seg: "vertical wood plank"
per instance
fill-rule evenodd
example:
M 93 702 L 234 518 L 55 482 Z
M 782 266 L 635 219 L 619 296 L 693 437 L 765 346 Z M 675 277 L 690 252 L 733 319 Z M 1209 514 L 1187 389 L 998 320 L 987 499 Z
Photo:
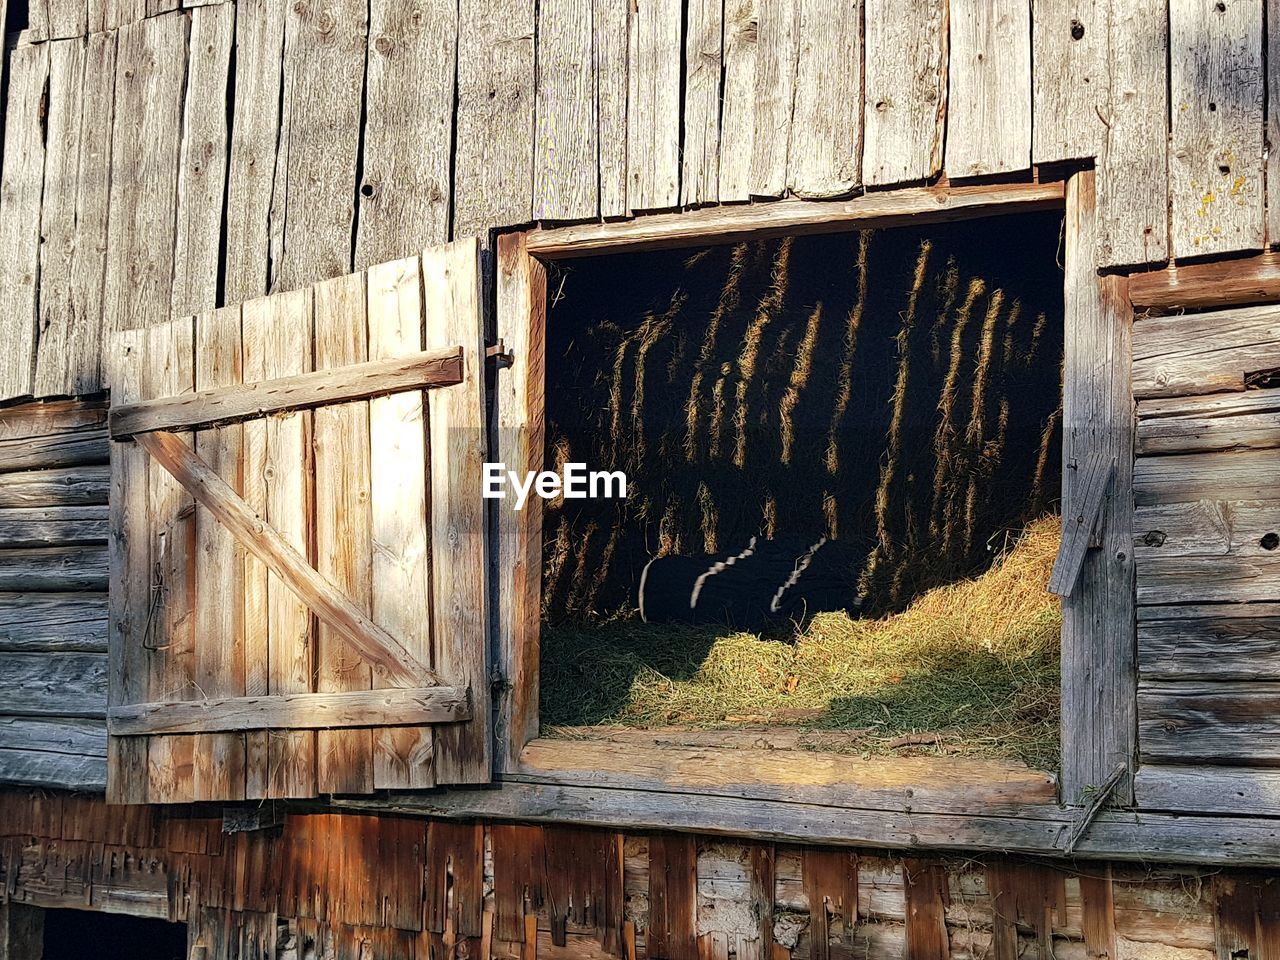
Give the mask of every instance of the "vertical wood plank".
M 113 149 L 104 302 L 105 313 L 115 330 L 141 328 L 164 321 L 169 315 L 174 269 L 175 229 L 174 214 L 180 153 L 188 20 L 180 15 L 146 19 L 119 30 L 112 144 Z
M 796 64 L 799 48 L 799 24 L 800 0 L 756 0 L 757 31 L 754 97 L 755 111 L 750 182 L 750 194 L 768 197 L 782 197 L 787 184 L 787 170 L 796 82 Z
M 235 4 L 236 28 L 235 91 L 233 109 L 233 129 L 229 152 L 223 288 L 226 303 L 242 302 L 268 293 L 271 241 L 269 234 L 277 148 L 281 118 L 280 94 L 286 5 L 272 0 L 240 0 Z
M 356 269 L 414 254 L 425 245 L 448 240 L 455 54 L 457 39 L 457 5 L 439 0 L 374 0 L 370 6 L 370 18 L 362 181 L 359 193 L 359 224 L 355 263 Z
M 231 534 L 204 507 L 195 507 L 195 684 L 191 698 L 245 696 L 245 613 L 243 603 L 245 576 L 244 551 Z M 240 305 L 200 313 L 195 320 L 195 389 L 204 390 L 236 385 L 243 381 Z M 233 801 L 245 797 L 245 737 L 239 732 L 194 735 L 193 793 L 196 800 Z M 237 493 L 242 492 L 243 427 L 238 423 L 194 432 L 196 453 Z M 197 14 L 218 8 L 201 8 Z
M 148 461 L 149 528 L 152 539 L 150 568 L 151 586 L 144 646 L 149 652 L 149 700 L 200 699 L 196 683 L 195 618 L 196 530 L 194 501 L 161 465 Z M 154 325 L 147 329 L 143 382 L 143 399 L 177 396 L 194 390 L 194 331 L 190 318 Z M 149 803 L 182 803 L 194 801 L 193 737 L 187 736 L 155 736 L 148 740 Z
M 1258 955 L 1257 933 L 1258 935 L 1257 912 L 1261 884 L 1248 875 L 1216 874 L 1212 883 L 1215 960 L 1235 960 Z
M 1272 244 L 1280 242 L 1280 151 L 1275 145 L 1280 144 L 1280 71 L 1273 66 L 1280 63 L 1280 0 L 1266 0 L 1266 16 L 1267 32 L 1265 62 L 1268 66 L 1266 98 L 1267 108 L 1265 141 L 1269 146 L 1266 156 L 1266 179 L 1267 241 Z
M 1081 926 L 1087 953 L 1090 957 L 1115 957 L 1115 921 L 1111 871 L 1110 865 L 1105 865 L 1098 874 L 1087 872 L 1079 877 L 1082 914 Z
M 862 123 L 862 11 L 860 2 L 849 0 L 834 4 L 821 0 L 799 0 L 799 36 L 791 140 L 787 160 L 789 189 L 798 196 L 816 199 L 846 196 L 861 183 Z
M 740 937 L 737 951 L 739 957 L 753 956 L 758 960 L 771 960 L 773 953 L 774 914 L 776 897 L 776 877 L 775 846 L 770 843 L 754 843 L 749 847 L 750 885 L 748 896 L 751 915 L 757 919 L 757 936 L 745 942 Z
M 827 960 L 840 954 L 831 950 L 832 933 L 830 917 L 834 916 L 841 921 L 841 938 L 846 946 L 852 943 L 852 933 L 857 921 L 858 899 L 858 878 L 857 855 L 851 851 L 832 848 L 806 847 L 803 852 L 803 878 L 810 919 L 810 952 L 814 960 Z
M 541 0 L 538 9 L 537 92 L 536 96 L 533 177 L 533 219 L 538 220 L 581 220 L 596 217 L 598 209 L 597 179 L 590 175 L 597 163 L 598 150 L 593 47 L 593 21 L 574 0 Z
M 80 38 L 86 35 L 88 7 L 86 0 L 48 0 L 47 16 L 48 34 L 50 39 Z M 33 12 L 38 4 L 32 3 Z
M 755 120 L 755 94 L 759 31 L 756 16 L 756 0 L 724 0 L 723 27 L 723 80 L 720 139 L 722 144 L 733 144 L 731 149 L 722 149 L 719 161 L 718 195 L 721 203 L 750 200 Z
M 488 598 L 486 590 L 487 506 L 481 495 L 482 465 L 487 455 L 485 394 L 478 243 L 474 240 L 462 240 L 425 250 L 422 259 L 425 317 L 424 349 L 463 346 L 463 380 L 458 384 L 433 390 L 429 399 L 430 511 L 432 566 L 432 629 L 435 669 L 451 683 L 470 688 L 473 720 L 444 726 L 435 731 L 436 777 L 440 783 L 487 783 L 491 770 L 490 689 L 488 663 Z
M 36 346 L 37 301 L 36 290 L 40 251 L 40 215 L 45 159 L 43 111 L 50 70 L 49 45 L 37 44 L 15 48 L 9 56 L 8 94 L 4 132 L 3 166 L 0 172 L 0 247 L 6 252 L 0 259 L 0 341 L 6 345 L 0 353 L 0 401 L 32 393 Z
M 906 900 L 906 930 L 907 956 L 921 960 L 947 960 L 950 956 L 950 945 L 945 913 L 949 902 L 948 879 L 945 865 L 940 862 L 908 858 L 903 861 L 903 875 Z
M 649 837 L 649 915 L 646 936 L 646 955 L 656 960 L 698 960 L 696 932 L 697 860 L 697 838 L 690 835 L 678 834 L 662 834 Z
M 148 659 L 144 644 L 150 611 L 151 583 L 149 578 L 151 545 L 148 523 L 148 466 L 146 453 L 135 442 L 112 443 L 111 448 L 111 489 L 109 499 L 110 537 L 108 643 L 108 705 L 113 706 L 146 701 L 148 690 Z M 142 804 L 148 801 L 148 738 L 108 737 L 107 802 Z M 146 337 L 141 331 L 129 331 L 113 337 L 104 358 L 116 403 L 129 403 L 143 399 Z
M 291 290 L 350 272 L 352 260 L 352 228 L 356 190 L 356 175 L 368 22 L 367 0 L 336 0 L 325 4 L 304 3 L 286 4 L 282 112 L 271 234 L 280 239 L 271 259 L 277 267 L 271 278 L 271 291 Z
M 188 68 L 177 191 L 176 228 L 171 314 L 178 316 L 210 309 L 217 305 L 218 272 L 228 154 L 227 97 L 235 23 L 235 7 L 229 4 L 199 7 L 191 11 Z
M 1264 242 L 1263 43 L 1262 0 L 1172 0 L 1169 6 L 1171 124 L 1169 158 L 1172 252 L 1175 258 L 1261 248 Z
M 305 556 L 312 557 L 311 412 L 301 411 L 245 422 L 246 497 L 272 527 Z M 305 693 L 312 691 L 314 621 L 309 609 L 280 580 L 253 557 L 246 557 L 246 620 L 246 642 L 246 690 L 249 695 L 260 689 L 269 694 Z M 312 303 L 309 289 L 255 299 L 244 305 L 242 320 L 246 382 L 309 373 L 312 366 Z M 248 782 L 264 796 L 281 798 L 308 797 L 316 793 L 316 735 L 313 731 L 293 730 L 249 734 Z
M 417 390 L 374 399 L 369 402 L 371 458 L 373 618 L 425 663 L 431 663 L 431 590 L 426 489 L 428 454 L 425 444 L 425 393 Z M 372 267 L 368 272 L 369 360 L 379 360 L 422 350 L 423 305 L 420 260 L 417 256 Z M 379 729 L 374 735 L 374 785 L 376 789 L 434 787 L 432 727 L 428 726 Z M 374 686 L 389 686 L 384 678 Z
M 627 165 L 627 205 L 632 212 L 674 207 L 679 204 L 680 150 L 680 105 L 683 8 L 681 0 L 635 0 L 631 6 L 629 37 Z
M 480 236 L 493 226 L 519 225 L 530 219 L 533 159 L 534 61 L 534 0 L 462 0 L 459 5 L 458 64 L 453 237 Z
M 1062 798 L 1067 802 L 1078 803 L 1086 787 L 1102 785 L 1118 763 L 1131 768 L 1136 747 L 1136 659 L 1132 523 L 1133 403 L 1131 388 L 1131 327 L 1125 279 L 1115 276 L 1097 277 L 1093 256 L 1097 231 L 1094 173 L 1085 170 L 1068 180 L 1065 234 L 1065 303 L 1063 516 L 1071 517 L 1080 466 L 1092 456 L 1114 457 L 1117 466 L 1111 494 L 1104 507 L 1102 547 L 1087 556 L 1076 589 L 1063 603 L 1062 652 Z M 1126 777 L 1115 792 L 1115 804 L 1131 803 L 1132 778 Z
M 949 69 L 945 168 L 951 178 L 965 178 L 1027 170 L 1030 164 L 1031 140 L 1031 50 L 1028 0 L 993 0 L 989 3 L 966 3 L 953 5 L 950 12 Z
M 321 407 L 314 412 L 316 568 L 366 612 L 371 612 L 372 570 L 368 401 Z M 314 287 L 315 367 L 321 370 L 367 360 L 366 275 L 352 274 L 326 281 Z M 367 793 L 373 790 L 372 734 L 369 729 L 319 730 L 317 734 L 317 784 L 320 793 Z M 321 622 L 318 627 L 316 654 L 316 689 L 320 692 L 371 688 L 371 669 L 334 630 Z
M 863 179 L 867 185 L 885 185 L 928 179 L 941 170 L 946 102 L 948 15 L 944 0 L 914 0 L 906 5 L 885 0 L 864 0 L 865 50 L 864 134 Z
M 6 900 L 0 907 L 0 960 L 40 960 L 44 955 L 45 910 L 21 902 Z
M 628 34 L 629 0 L 594 0 L 592 7 L 593 27 L 593 58 L 596 81 L 596 102 L 599 160 L 599 213 L 605 218 L 626 216 L 627 152 L 627 115 L 629 38 Z
M 694 0 L 688 4 L 685 43 L 685 65 L 684 126 L 682 154 L 681 206 L 695 206 L 718 201 L 723 22 L 724 0 Z
M 98 342 L 100 316 L 89 315 L 77 300 L 75 265 L 81 242 L 77 217 L 81 140 L 88 129 L 83 121 L 83 98 L 85 94 L 86 45 L 78 41 L 60 41 L 49 44 L 49 74 L 46 110 L 46 157 L 40 219 L 40 244 L 38 349 L 33 392 L 36 396 L 82 392 L 75 388 L 82 383 L 96 385 L 98 369 Z M 92 366 L 92 376 L 86 375 L 85 366 Z
M 1167 6 L 1165 0 L 1130 0 L 1124 3 L 1112 3 L 1109 21 L 1109 90 L 1102 155 L 1097 168 L 1098 226 L 1099 231 L 1098 266 L 1111 266 L 1161 260 L 1168 254 L 1167 140 L 1168 133 L 1167 44 Z
M 1100 153 L 1105 126 L 1102 119 L 1108 88 L 1108 0 L 1032 0 L 1033 92 L 1033 111 L 1034 122 L 1032 160 L 1039 164 L 1094 157 Z
M 504 501 L 496 501 L 498 650 L 509 680 L 498 706 L 496 740 L 501 746 L 499 761 L 503 768 L 515 770 L 521 750 L 538 732 L 538 679 L 542 553 L 541 498 L 531 498 L 520 512 Z M 544 456 L 544 431 L 546 272 L 543 263 L 527 255 L 526 234 L 514 233 L 498 237 L 497 313 L 498 335 L 512 355 L 512 364 L 496 379 L 497 433 L 497 459 L 512 470 L 541 470 Z

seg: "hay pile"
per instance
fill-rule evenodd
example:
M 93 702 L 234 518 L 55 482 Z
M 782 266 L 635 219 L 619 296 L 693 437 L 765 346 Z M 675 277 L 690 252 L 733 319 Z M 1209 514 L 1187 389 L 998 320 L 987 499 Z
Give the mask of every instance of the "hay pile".
M 901 612 L 875 620 L 854 620 L 842 614 L 821 614 L 795 634 L 772 637 L 700 629 L 647 626 L 626 615 L 596 624 L 548 624 L 543 630 L 542 719 L 550 734 L 557 725 L 612 724 L 636 727 L 679 725 L 704 728 L 748 724 L 799 724 L 809 729 L 814 749 L 843 749 L 864 753 L 909 750 L 1018 758 L 1043 770 L 1057 767 L 1060 606 L 1045 588 L 1059 542 L 1059 519 L 1047 515 L 1003 548 L 985 574 L 927 591 Z M 826 731 L 855 731 L 833 739 Z

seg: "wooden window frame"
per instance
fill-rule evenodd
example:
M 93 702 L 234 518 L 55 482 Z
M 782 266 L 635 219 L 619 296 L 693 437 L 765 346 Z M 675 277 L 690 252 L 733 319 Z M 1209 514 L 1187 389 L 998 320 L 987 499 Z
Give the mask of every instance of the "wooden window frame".
M 1064 596 L 1061 802 L 1090 802 L 1083 812 L 1064 814 L 1055 801 L 1014 815 L 1044 824 L 1056 817 L 1064 837 L 1018 841 L 1027 849 L 1060 848 L 1074 818 L 1093 818 L 1102 804 L 1131 805 L 1136 736 L 1136 667 L 1132 548 L 1133 419 L 1130 380 L 1129 307 L 1124 277 L 1099 276 L 1095 266 L 1096 226 L 1093 170 L 1083 170 L 1059 182 L 925 187 L 872 193 L 841 202 L 780 201 L 503 234 L 497 238 L 496 310 L 498 335 L 511 354 L 511 365 L 497 376 L 494 458 L 514 469 L 543 469 L 544 346 L 547 296 L 545 262 L 579 256 L 640 251 L 869 228 L 930 224 L 1059 208 L 1065 212 L 1064 517 L 1091 512 L 1081 536 L 1068 529 L 1071 557 L 1060 562 Z M 792 813 L 772 818 L 767 829 L 744 812 L 737 828 L 718 820 L 714 804 L 701 804 L 723 786 L 758 801 L 804 799 L 785 789 L 785 769 L 771 787 L 716 780 L 713 746 L 696 753 L 701 773 L 692 781 L 670 767 L 672 754 L 643 756 L 644 748 L 630 745 L 624 751 L 647 775 L 614 774 L 585 758 L 582 743 L 537 738 L 542 546 L 540 501 L 532 500 L 523 511 L 499 510 L 492 526 L 497 570 L 496 656 L 504 677 L 495 724 L 497 777 L 526 799 L 510 801 L 510 815 L 535 816 L 547 804 L 597 803 L 568 797 L 605 787 L 617 795 L 598 803 L 620 803 L 625 792 L 640 820 L 654 808 L 654 795 L 675 794 L 654 821 L 669 826 L 809 839 L 813 830 Z M 795 784 L 808 784 L 813 802 L 868 814 L 913 812 L 912 788 L 875 782 L 886 770 L 866 763 L 868 783 L 851 785 L 846 779 L 828 790 L 797 766 Z M 934 813 L 975 811 L 961 800 L 979 785 L 953 777 L 955 760 L 933 760 L 939 782 Z M 867 842 L 896 843 L 901 825 L 874 826 L 866 819 Z M 703 815 L 680 813 L 690 794 L 699 799 Z M 1011 844 L 1006 827 L 992 828 L 996 844 Z M 600 817 L 600 812 L 576 809 L 560 818 Z

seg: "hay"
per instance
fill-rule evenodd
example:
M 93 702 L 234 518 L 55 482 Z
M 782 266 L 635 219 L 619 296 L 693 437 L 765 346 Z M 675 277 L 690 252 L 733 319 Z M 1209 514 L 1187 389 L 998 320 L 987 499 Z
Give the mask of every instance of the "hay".
M 868 753 L 922 752 L 1017 758 L 1044 770 L 1057 767 L 1060 607 L 1044 589 L 1059 543 L 1059 520 L 1051 516 L 1039 519 L 998 551 L 998 560 L 981 576 L 927 591 L 901 612 L 875 620 L 854 620 L 842 614 L 820 614 L 795 634 L 771 637 L 693 628 L 651 626 L 624 615 L 590 626 L 565 624 L 544 626 L 541 713 L 546 726 L 605 724 L 639 727 L 678 725 L 703 728 L 750 723 L 801 725 L 814 731 L 818 743 L 823 730 L 860 731 L 856 738 L 841 737 L 842 749 Z

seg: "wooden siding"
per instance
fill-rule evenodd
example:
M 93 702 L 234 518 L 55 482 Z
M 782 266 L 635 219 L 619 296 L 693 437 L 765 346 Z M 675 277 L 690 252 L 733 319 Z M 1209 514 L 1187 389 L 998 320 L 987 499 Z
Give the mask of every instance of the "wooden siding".
M 0 367 L 0 398 L 88 393 L 101 387 L 103 334 L 306 285 L 417 252 L 425 245 L 533 221 L 588 221 L 649 211 L 792 196 L 830 198 L 937 178 L 1033 177 L 1033 166 L 1094 159 L 1098 175 L 1098 232 L 1092 255 L 1104 267 L 1258 249 L 1267 223 L 1262 145 L 1278 99 L 1262 95 L 1276 17 L 1263 17 L 1261 0 L 1219 4 L 1043 0 L 958 6 L 927 0 L 892 7 L 879 0 L 594 1 L 585 9 L 566 2 L 352 3 L 285 5 L 252 0 L 179 9 L 176 0 L 62 0 L 32 5 L 32 23 L 9 52 L 0 236 L 7 239 L 0 329 L 9 348 Z
M 1096 864 L 1063 867 L 1001 858 L 954 860 L 770 843 L 742 843 L 701 836 L 517 824 L 483 825 L 420 818 L 288 813 L 275 829 L 222 834 L 222 820 L 195 811 L 165 816 L 148 809 L 114 814 L 98 800 L 14 791 L 0 795 L 0 874 L 9 902 L 25 906 L 125 913 L 187 923 L 193 957 L 318 958 L 465 956 L 476 960 L 725 958 L 795 960 L 922 958 L 1115 957 L 1173 956 L 1186 960 L 1261 954 L 1280 932 L 1266 873 Z

